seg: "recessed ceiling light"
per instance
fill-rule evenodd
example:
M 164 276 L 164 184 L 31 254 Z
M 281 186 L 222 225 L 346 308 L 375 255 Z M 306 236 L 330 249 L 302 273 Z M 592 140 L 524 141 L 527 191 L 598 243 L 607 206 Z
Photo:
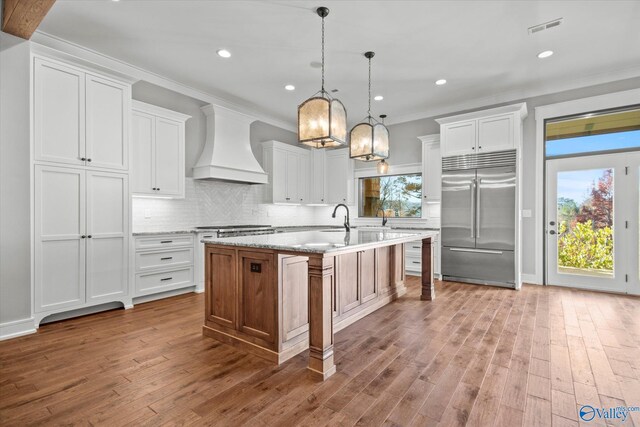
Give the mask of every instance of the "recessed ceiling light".
M 546 51 L 541 52 L 536 56 L 541 59 L 549 57 L 553 55 L 554 53 L 554 52 L 550 50 L 546 50 Z
M 285 89 L 289 91 L 291 91 L 295 90 L 295 86 L 291 84 L 288 84 L 284 86 Z
M 379 101 L 383 100 L 385 98 L 381 95 L 378 95 L 374 97 L 374 100 Z
M 440 79 L 435 82 L 436 85 L 443 85 L 447 83 L 447 80 L 445 79 Z
M 219 49 L 217 52 L 218 55 L 223 58 L 228 58 L 232 55 L 231 54 L 228 50 L 224 49 Z

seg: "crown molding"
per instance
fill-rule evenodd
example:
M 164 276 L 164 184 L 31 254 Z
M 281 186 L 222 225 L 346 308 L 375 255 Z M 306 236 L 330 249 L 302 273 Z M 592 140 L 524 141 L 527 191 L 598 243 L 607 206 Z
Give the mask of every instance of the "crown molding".
M 128 77 L 132 81 L 138 81 L 143 80 L 156 85 L 185 95 L 206 103 L 216 105 L 253 117 L 257 120 L 293 132 L 297 132 L 296 127 L 291 123 L 279 119 L 250 106 L 241 104 L 203 91 L 181 83 L 161 75 L 107 55 L 47 33 L 37 30 L 33 35 L 31 39 L 32 48 L 39 53 L 46 54 L 63 59 L 74 61 L 109 70 L 113 73 Z
M 416 137 L 423 143 L 426 143 L 430 145 L 440 144 L 440 134 L 431 134 L 429 135 L 420 136 Z

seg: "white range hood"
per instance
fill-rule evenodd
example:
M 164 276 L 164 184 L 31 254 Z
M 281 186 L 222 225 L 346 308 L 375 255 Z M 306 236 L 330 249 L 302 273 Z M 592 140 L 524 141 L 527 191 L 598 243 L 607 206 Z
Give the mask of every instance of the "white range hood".
M 268 184 L 268 177 L 254 156 L 250 144 L 250 126 L 256 119 L 247 115 L 216 105 L 207 105 L 201 108 L 207 118 L 206 139 L 205 146 L 199 159 L 193 169 L 193 178 L 200 179 L 220 180 L 255 184 Z

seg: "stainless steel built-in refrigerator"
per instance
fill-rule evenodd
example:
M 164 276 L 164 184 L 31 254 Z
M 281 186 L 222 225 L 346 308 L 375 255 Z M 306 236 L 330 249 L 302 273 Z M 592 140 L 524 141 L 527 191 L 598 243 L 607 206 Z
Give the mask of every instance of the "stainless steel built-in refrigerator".
M 511 287 L 515 287 L 515 256 L 516 184 L 516 151 L 511 151 L 448 157 L 443 159 L 441 228 L 442 254 L 442 269 L 443 279 L 481 284 L 492 284 Z

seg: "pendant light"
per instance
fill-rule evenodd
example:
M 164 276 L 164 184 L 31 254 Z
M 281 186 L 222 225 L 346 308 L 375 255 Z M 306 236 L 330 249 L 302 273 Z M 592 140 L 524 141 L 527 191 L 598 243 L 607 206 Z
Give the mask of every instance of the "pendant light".
M 377 170 L 379 174 L 386 174 L 388 173 L 389 165 L 384 158 L 378 163 L 377 168 Z M 379 116 L 381 119 L 383 125 L 384 123 L 384 119 L 388 116 L 385 114 L 383 114 Z
M 384 124 L 379 122 L 371 116 L 371 60 L 376 53 L 369 51 L 364 53 L 369 62 L 368 108 L 368 115 L 363 121 L 352 128 L 350 134 L 350 157 L 362 161 L 378 161 L 389 157 L 389 133 L 387 128 Z
M 298 135 L 299 143 L 316 148 L 335 148 L 346 144 L 347 138 L 347 126 L 346 109 L 340 101 L 331 97 L 325 89 L 324 85 L 325 47 L 325 28 L 324 21 L 330 10 L 325 7 L 320 7 L 315 11 L 322 19 L 322 79 L 321 90 L 298 106 Z

